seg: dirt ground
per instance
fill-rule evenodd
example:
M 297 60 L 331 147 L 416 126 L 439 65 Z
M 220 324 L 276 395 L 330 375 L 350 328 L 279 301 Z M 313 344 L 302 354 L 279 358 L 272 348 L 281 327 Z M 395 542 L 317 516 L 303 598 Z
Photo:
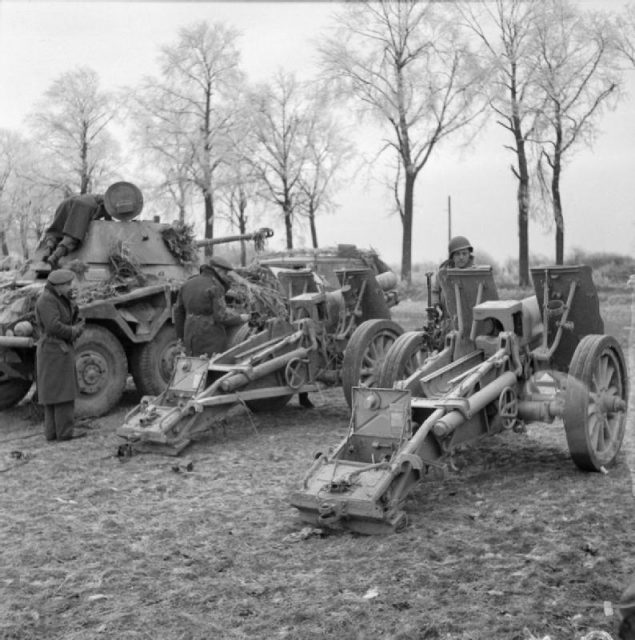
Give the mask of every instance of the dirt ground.
M 130 391 L 117 411 L 93 422 L 86 438 L 58 444 L 46 444 L 39 421 L 28 403 L 0 414 L 0 638 L 26 640 L 161 639 L 170 640 L 244 639 L 549 640 L 617 638 L 618 621 L 612 607 L 635 568 L 632 540 L 635 521 L 630 469 L 632 429 L 617 464 L 606 474 L 581 473 L 570 460 L 561 423 L 531 425 L 526 434 L 508 433 L 481 441 L 455 455 L 456 472 L 421 485 L 405 502 L 410 523 L 403 532 L 377 538 L 306 528 L 288 502 L 289 494 L 305 474 L 315 452 L 337 443 L 346 432 L 349 414 L 340 388 L 311 395 L 316 409 L 302 410 L 295 399 L 279 413 L 237 417 L 175 458 L 149 454 L 118 458 L 116 429 L 138 398 Z M 630 314 L 629 298 L 620 303 L 621 314 Z

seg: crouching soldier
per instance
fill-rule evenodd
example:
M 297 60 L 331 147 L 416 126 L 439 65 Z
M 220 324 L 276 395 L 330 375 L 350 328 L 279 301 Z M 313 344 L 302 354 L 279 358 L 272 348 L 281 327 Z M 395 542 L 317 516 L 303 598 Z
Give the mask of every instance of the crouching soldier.
M 100 194 L 85 194 L 67 198 L 57 207 L 52 224 L 46 229 L 45 242 L 46 251 L 43 257 L 44 262 L 48 262 L 52 269 L 56 269 L 60 259 L 77 248 L 84 239 L 90 224 L 94 220 L 100 219 L 113 220 L 104 205 L 104 196 Z

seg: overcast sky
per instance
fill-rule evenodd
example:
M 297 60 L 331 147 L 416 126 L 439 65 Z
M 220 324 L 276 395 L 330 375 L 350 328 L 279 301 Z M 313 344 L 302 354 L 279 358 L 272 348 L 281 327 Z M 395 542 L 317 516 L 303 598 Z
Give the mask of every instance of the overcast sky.
M 329 25 L 335 2 L 133 2 L 0 0 L 0 127 L 21 130 L 24 118 L 53 81 L 62 73 L 84 65 L 96 70 L 105 89 L 134 84 L 144 75 L 157 73 L 158 46 L 175 42 L 179 28 L 200 20 L 221 21 L 238 29 L 242 36 L 239 42 L 243 66 L 251 80 L 266 80 L 277 67 L 308 74 L 316 70 L 313 40 Z M 448 236 L 447 212 L 449 196 L 452 203 L 452 232 L 468 236 L 472 243 L 500 261 L 517 254 L 517 237 L 515 187 L 509 168 L 514 156 L 502 149 L 507 140 L 501 129 L 491 125 L 466 151 L 449 146 L 438 148 L 417 182 L 413 252 L 414 262 L 444 258 Z M 565 253 L 574 247 L 597 251 L 635 253 L 635 72 L 629 74 L 630 97 L 600 123 L 602 132 L 592 150 L 580 150 L 565 169 L 562 186 L 565 221 Z M 351 243 L 378 249 L 386 261 L 399 262 L 401 243 L 401 227 L 398 218 L 387 214 L 391 206 L 390 195 L 362 174 L 338 196 L 339 211 L 317 223 L 320 244 Z M 553 259 L 553 239 L 536 224 L 530 226 L 530 251 Z M 282 248 L 284 235 L 281 227 L 271 248 Z M 623 2 L 600 2 L 618 8 Z M 373 139 L 365 141 L 370 149 Z

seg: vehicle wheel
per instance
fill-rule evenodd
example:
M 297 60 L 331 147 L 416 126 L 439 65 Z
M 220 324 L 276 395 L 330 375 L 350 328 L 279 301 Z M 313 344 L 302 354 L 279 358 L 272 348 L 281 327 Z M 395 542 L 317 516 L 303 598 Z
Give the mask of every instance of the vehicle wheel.
M 75 345 L 76 357 L 76 371 L 79 390 L 79 395 L 75 404 L 75 416 L 80 417 L 99 416 L 107 413 L 121 398 L 127 377 L 128 365 L 125 351 L 117 339 L 109 330 L 97 325 L 88 325 Z
M 379 379 L 379 372 L 388 351 L 398 337 L 403 334 L 403 330 L 395 321 L 383 319 L 366 320 L 356 328 L 345 350 L 342 366 L 342 384 L 345 397 L 350 408 L 352 400 L 352 388 L 361 384 L 369 387 L 377 386 Z
M 32 381 L 21 378 L 12 378 L 0 382 L 0 410 L 6 409 L 15 406 L 28 392 L 32 385 Z
M 430 353 L 424 333 L 420 331 L 408 331 L 398 337 L 387 353 L 380 370 L 378 386 L 384 388 L 392 388 L 396 381 L 406 379 L 420 367 Z
M 141 395 L 158 395 L 166 389 L 172 375 L 177 350 L 176 347 L 178 340 L 174 326 L 168 323 L 161 328 L 152 341 L 134 346 L 130 359 L 130 370 L 137 389 Z
M 614 461 L 620 449 L 625 431 L 628 384 L 627 371 L 621 347 L 613 337 L 600 335 L 588 335 L 581 340 L 574 353 L 569 370 L 563 419 L 569 451 L 574 462 L 582 470 L 599 471 Z

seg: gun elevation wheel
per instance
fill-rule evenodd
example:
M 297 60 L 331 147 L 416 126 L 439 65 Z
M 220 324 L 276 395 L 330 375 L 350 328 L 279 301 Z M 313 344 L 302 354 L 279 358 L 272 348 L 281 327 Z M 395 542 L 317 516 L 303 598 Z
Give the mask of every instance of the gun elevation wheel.
M 574 463 L 583 470 L 598 471 L 614 461 L 620 449 L 625 430 L 628 383 L 627 372 L 621 347 L 613 337 L 601 335 L 587 335 L 579 343 L 574 353 L 569 370 L 563 419 L 569 450 Z
M 388 351 L 380 371 L 378 386 L 384 388 L 393 388 L 395 381 L 406 379 L 419 368 L 430 353 L 424 333 L 420 331 L 409 331 L 399 336 Z
M 379 373 L 387 353 L 399 336 L 403 334 L 403 329 L 394 321 L 382 319 L 366 320 L 356 328 L 345 350 L 342 367 L 342 384 L 345 397 L 350 408 L 352 399 L 352 387 L 362 385 L 370 387 L 377 386 L 379 381 Z
M 128 372 L 128 363 L 124 349 L 115 336 L 107 329 L 97 325 L 93 325 L 86 328 L 75 345 L 76 357 L 76 373 L 80 393 L 75 403 L 75 413 L 76 417 L 100 416 L 105 414 L 118 403 L 123 392 Z

